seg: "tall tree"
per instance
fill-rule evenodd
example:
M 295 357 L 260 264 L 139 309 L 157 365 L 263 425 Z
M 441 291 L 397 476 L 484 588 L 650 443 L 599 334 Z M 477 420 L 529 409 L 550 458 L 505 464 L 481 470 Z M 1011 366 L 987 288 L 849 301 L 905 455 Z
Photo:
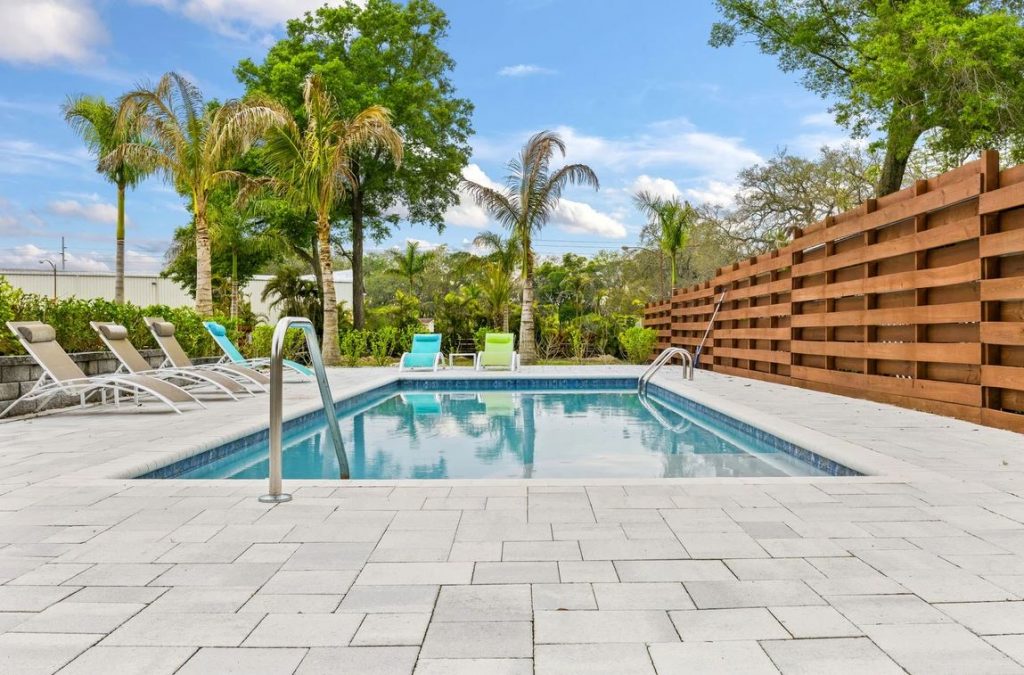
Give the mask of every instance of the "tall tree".
M 408 289 L 410 293 L 416 294 L 416 278 L 424 273 L 434 255 L 433 251 L 426 251 L 420 252 L 420 245 L 418 241 L 407 241 L 405 250 L 392 250 L 388 252 L 391 259 L 390 273 L 400 277 L 408 282 Z
M 143 140 L 128 140 L 107 156 L 104 167 L 126 162 L 158 167 L 181 194 L 189 199 L 194 221 L 196 250 L 196 311 L 202 315 L 210 315 L 213 309 L 211 255 L 211 241 L 207 210 L 212 193 L 220 186 L 233 182 L 245 182 L 246 174 L 233 168 L 235 163 L 266 131 L 285 120 L 280 107 L 265 99 L 230 100 L 222 104 L 204 104 L 201 92 L 179 73 L 166 73 L 155 86 L 143 86 L 127 93 L 121 99 L 118 123 L 122 126 L 137 116 L 144 134 Z
M 392 125 L 389 110 L 379 106 L 372 106 L 348 118 L 319 75 L 311 75 L 304 81 L 302 118 L 304 127 L 292 116 L 268 133 L 263 153 L 270 175 L 269 184 L 297 207 L 307 209 L 316 215 L 319 263 L 322 281 L 323 308 L 323 356 L 326 364 L 340 363 L 338 336 L 338 311 L 334 284 L 331 236 L 331 216 L 337 206 L 358 183 L 358 176 L 352 173 L 352 154 L 367 153 L 390 157 L 393 163 L 400 164 L 403 154 L 403 140 Z
M 67 99 L 62 108 L 65 120 L 85 142 L 97 159 L 97 171 L 117 188 L 116 250 L 115 255 L 115 303 L 124 303 L 125 223 L 125 198 L 127 188 L 135 186 L 153 169 L 143 164 L 129 161 L 123 158 L 107 163 L 102 161 L 121 145 L 127 143 L 141 143 L 138 115 L 124 114 L 122 123 L 118 124 L 119 111 L 100 96 L 78 95 Z
M 715 0 L 725 20 L 713 26 L 710 42 L 713 46 L 732 45 L 739 35 L 751 35 L 762 52 L 776 56 L 783 71 L 801 71 L 804 85 L 832 102 L 837 120 L 862 137 L 877 128 L 885 154 L 876 189 L 879 196 L 899 190 L 914 146 L 925 132 L 933 132 L 938 146 L 951 152 L 1001 144 L 1010 136 L 1019 141 L 1024 133 L 1024 33 L 1020 0 L 823 0 Z
M 515 275 L 517 260 L 520 260 L 519 248 L 514 236 L 504 237 L 499 233 L 490 231 L 483 231 L 474 238 L 473 244 L 488 251 L 486 258 L 488 263 L 485 269 L 482 286 L 482 294 L 485 302 L 496 317 L 500 314 L 503 332 L 508 332 L 510 321 L 510 298 L 515 288 Z
M 524 146 L 519 155 L 507 164 L 508 172 L 505 189 L 496 189 L 467 179 L 462 182 L 464 189 L 498 222 L 510 230 L 520 246 L 520 267 L 522 271 L 522 310 L 520 336 L 520 351 L 523 363 L 533 363 L 536 359 L 536 344 L 534 330 L 534 282 L 533 278 L 535 257 L 532 245 L 533 238 L 549 221 L 565 188 L 571 184 L 589 185 L 595 189 L 599 189 L 599 181 L 594 171 L 586 164 L 570 164 L 553 170 L 550 163 L 556 154 L 565 156 L 565 144 L 558 134 L 550 131 L 543 131 L 531 137 Z
M 457 187 L 471 150 L 467 141 L 472 132 L 470 121 L 472 106 L 468 100 L 457 97 L 449 76 L 455 62 L 439 45 L 447 35 L 449 23 L 444 13 L 428 0 L 368 0 L 364 3 L 347 2 L 338 7 L 324 7 L 288 23 L 286 37 L 272 47 L 261 65 L 244 59 L 234 71 L 249 92 L 264 92 L 284 102 L 296 116 L 302 118 L 302 82 L 308 73 L 318 73 L 339 104 L 342 116 L 352 118 L 370 106 L 382 106 L 391 111 L 393 126 L 401 131 L 406 147 L 405 159 L 397 170 L 387 153 L 378 149 L 354 150 L 349 157 L 347 171 L 353 180 L 337 208 L 337 220 L 347 222 L 353 275 L 353 318 L 356 327 L 363 327 L 364 242 L 367 235 L 379 241 L 401 220 L 444 228 L 444 212 L 458 201 Z
M 634 204 L 649 219 L 649 223 L 654 231 L 654 237 L 660 249 L 670 259 L 670 284 L 673 289 L 677 286 L 677 267 L 678 255 L 688 245 L 698 214 L 688 201 L 682 201 L 678 197 L 666 198 L 656 196 L 646 191 L 639 191 L 634 196 Z

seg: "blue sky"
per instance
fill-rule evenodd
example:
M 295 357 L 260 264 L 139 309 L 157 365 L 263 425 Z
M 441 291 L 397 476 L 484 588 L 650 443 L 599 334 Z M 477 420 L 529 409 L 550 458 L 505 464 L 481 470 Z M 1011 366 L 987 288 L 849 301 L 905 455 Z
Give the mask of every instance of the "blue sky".
M 635 243 L 642 219 L 630 206 L 630 194 L 641 187 L 663 194 L 680 193 L 692 201 L 728 202 L 736 172 L 784 147 L 797 154 L 813 154 L 822 143 L 834 143 L 844 136 L 825 111 L 827 105 L 749 45 L 715 50 L 706 45 L 715 10 L 710 0 L 437 0 L 452 22 L 445 46 L 458 63 L 452 77 L 460 94 L 475 102 L 473 158 L 465 174 L 479 181 L 502 181 L 504 164 L 531 133 L 543 129 L 560 130 L 568 145 L 568 160 L 590 163 L 601 179 L 601 191 L 571 190 L 537 245 L 544 254 L 571 250 L 584 254 Z M 287 18 L 324 0 L 4 0 L 0 5 L 0 267 L 40 268 L 39 258 L 54 258 L 63 234 L 68 245 L 68 268 L 106 270 L 113 266 L 114 192 L 94 171 L 94 162 L 60 116 L 59 105 L 70 93 L 94 93 L 113 99 L 135 82 L 155 79 L 172 68 L 192 78 L 209 97 L 226 98 L 242 94 L 231 68 L 243 57 L 261 58 Z M 137 271 L 158 270 L 173 229 L 188 219 L 180 198 L 156 177 L 128 195 L 127 269 Z M 377 248 L 403 244 L 408 238 L 460 248 L 490 224 L 479 209 L 467 201 L 447 214 L 448 227 L 442 234 L 425 227 L 403 226 Z

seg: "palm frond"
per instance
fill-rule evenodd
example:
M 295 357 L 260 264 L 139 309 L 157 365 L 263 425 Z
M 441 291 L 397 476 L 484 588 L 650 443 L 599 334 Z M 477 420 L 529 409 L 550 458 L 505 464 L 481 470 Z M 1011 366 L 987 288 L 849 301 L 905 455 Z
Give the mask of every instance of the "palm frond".
M 471 180 L 463 180 L 460 184 L 461 188 L 470 195 L 478 205 L 484 209 L 501 224 L 514 230 L 520 219 L 520 215 L 508 195 L 488 186 L 483 185 Z

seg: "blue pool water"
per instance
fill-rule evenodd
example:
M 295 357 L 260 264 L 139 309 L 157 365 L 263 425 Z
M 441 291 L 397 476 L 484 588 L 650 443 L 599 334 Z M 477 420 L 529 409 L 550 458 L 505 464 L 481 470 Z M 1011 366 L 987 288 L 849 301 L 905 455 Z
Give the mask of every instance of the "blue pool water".
M 655 395 L 639 397 L 634 390 L 610 387 L 594 391 L 568 390 L 425 390 L 402 390 L 397 386 L 366 396 L 338 414 L 352 479 L 441 478 L 596 478 L 810 476 L 854 472 L 694 404 Z M 284 428 L 283 476 L 287 479 L 338 478 L 338 462 L 321 416 Z M 169 469 L 147 477 L 215 478 L 266 478 L 268 470 L 266 435 L 194 459 L 189 466 Z

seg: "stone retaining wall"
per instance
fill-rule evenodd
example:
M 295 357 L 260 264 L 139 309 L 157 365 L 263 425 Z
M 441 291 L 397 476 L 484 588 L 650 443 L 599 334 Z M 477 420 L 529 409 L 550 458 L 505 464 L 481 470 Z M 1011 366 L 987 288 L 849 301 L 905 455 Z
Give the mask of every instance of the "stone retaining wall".
M 0 356 L 0 411 L 29 391 L 42 374 L 42 370 L 30 356 Z M 75 353 L 69 355 L 88 376 L 111 373 L 117 370 L 118 362 L 111 352 L 93 352 Z M 163 359 L 162 351 L 156 349 L 139 350 L 154 368 L 159 366 Z M 77 404 L 79 399 L 74 396 L 58 396 L 47 405 L 46 409 Z M 33 412 L 38 402 L 31 402 L 17 406 L 4 418 Z M 214 361 L 217 359 L 196 359 L 196 362 Z

